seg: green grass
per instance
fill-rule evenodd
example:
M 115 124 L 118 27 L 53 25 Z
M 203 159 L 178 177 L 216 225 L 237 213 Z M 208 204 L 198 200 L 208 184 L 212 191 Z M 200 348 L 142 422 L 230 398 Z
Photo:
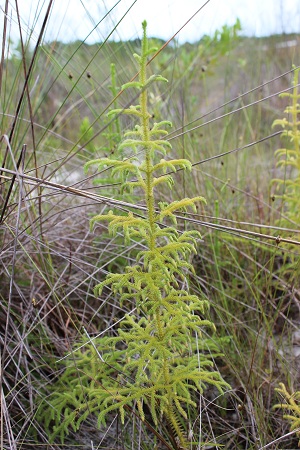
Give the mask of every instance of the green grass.
M 113 335 L 124 315 L 134 309 L 129 301 L 121 307 L 117 298 L 107 289 L 96 299 L 92 289 L 111 271 L 118 272 L 133 260 L 138 242 L 131 241 L 129 249 L 124 247 L 121 235 L 111 239 L 103 222 L 91 233 L 88 219 L 114 205 L 124 212 L 139 203 L 138 195 L 128 206 L 105 169 L 94 176 L 84 176 L 83 166 L 86 161 L 115 152 L 112 133 L 118 129 L 105 115 L 113 107 L 124 107 L 136 101 L 127 90 L 114 98 L 111 88 L 111 63 L 115 63 L 117 87 L 129 81 L 138 72 L 131 52 L 139 50 L 140 40 L 128 42 L 104 41 L 100 44 L 88 45 L 77 41 L 71 44 L 39 42 L 37 28 L 15 58 L 8 55 L 9 31 L 4 39 L 6 43 L 1 64 L 1 135 L 0 154 L 4 167 L 1 174 L 0 197 L 2 220 L 0 227 L 0 293 L 1 381 L 3 392 L 1 407 L 1 449 L 55 448 L 64 449 L 84 448 L 131 449 L 176 448 L 171 431 L 163 421 L 155 428 L 148 414 L 144 423 L 129 409 L 123 426 L 117 413 L 112 415 L 107 427 L 98 430 L 96 417 L 90 416 L 77 433 L 71 433 L 63 446 L 58 439 L 55 445 L 50 444 L 42 423 L 36 420 L 36 411 L 42 396 L 47 399 L 45 391 L 60 376 L 61 366 L 57 362 L 71 352 L 83 337 L 89 341 L 97 335 Z M 278 93 L 290 87 L 292 79 L 291 64 L 299 65 L 300 57 L 298 47 L 278 48 L 275 44 L 297 37 L 287 35 L 264 38 L 241 38 L 231 40 L 228 48 L 209 40 L 194 44 L 168 46 L 150 63 L 150 73 L 160 73 L 170 80 L 168 85 L 156 88 L 150 100 L 157 121 L 167 117 L 174 123 L 170 141 L 173 147 L 172 158 L 189 158 L 194 165 L 191 175 L 179 172 L 174 175 L 173 199 L 203 195 L 208 203 L 195 214 L 183 213 L 178 221 L 181 230 L 196 227 L 203 234 L 193 263 L 196 269 L 189 282 L 194 293 L 204 295 L 210 303 L 211 318 L 216 325 L 218 337 L 230 337 L 215 365 L 232 388 L 223 397 L 210 388 L 202 396 L 194 394 L 198 408 L 190 408 L 186 431 L 192 431 L 200 449 L 217 448 L 217 444 L 228 450 L 298 448 L 297 434 L 289 434 L 289 425 L 280 409 L 273 409 L 281 400 L 276 389 L 282 381 L 289 391 L 299 390 L 299 362 L 293 353 L 296 349 L 295 338 L 299 325 L 299 282 L 291 276 L 287 253 L 292 251 L 299 260 L 299 246 L 287 249 L 275 239 L 283 233 L 278 227 L 279 220 L 286 212 L 280 199 L 272 200 L 274 189 L 271 180 L 285 175 L 281 167 L 276 167 L 275 151 L 282 146 L 280 132 L 272 128 L 273 120 L 281 118 L 288 99 L 278 98 Z M 118 117 L 121 132 L 131 127 L 131 119 Z M 161 199 L 169 201 L 169 192 L 161 190 Z M 94 178 L 108 179 L 106 183 L 93 183 Z M 28 89 L 24 83 L 31 66 Z M 164 43 L 155 39 L 155 45 L 161 47 Z M 89 120 L 91 133 L 86 125 L 85 118 Z

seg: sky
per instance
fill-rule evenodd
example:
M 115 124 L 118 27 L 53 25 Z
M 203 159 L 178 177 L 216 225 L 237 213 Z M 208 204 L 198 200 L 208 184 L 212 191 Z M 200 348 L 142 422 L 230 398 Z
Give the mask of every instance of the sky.
M 233 25 L 238 17 L 241 22 L 244 35 L 261 36 L 283 32 L 288 33 L 295 32 L 300 33 L 300 0 L 294 0 L 54 0 L 51 16 L 45 37 L 47 41 L 59 40 L 64 42 L 87 39 L 88 43 L 103 41 L 112 31 L 115 24 L 121 21 L 111 38 L 117 40 L 134 39 L 141 36 L 141 23 L 145 18 L 148 23 L 148 35 L 158 37 L 167 40 L 175 33 L 202 7 L 202 8 L 178 34 L 177 38 L 180 43 L 198 41 L 205 34 L 213 34 L 216 29 L 220 29 L 224 24 Z M 18 4 L 21 18 L 24 37 L 32 29 L 32 40 L 37 37 L 49 0 L 19 0 Z M 12 40 L 18 40 L 15 9 L 15 0 L 9 0 L 9 23 Z M 1 12 L 3 17 L 5 0 L 0 0 Z M 91 32 L 98 23 L 95 31 Z

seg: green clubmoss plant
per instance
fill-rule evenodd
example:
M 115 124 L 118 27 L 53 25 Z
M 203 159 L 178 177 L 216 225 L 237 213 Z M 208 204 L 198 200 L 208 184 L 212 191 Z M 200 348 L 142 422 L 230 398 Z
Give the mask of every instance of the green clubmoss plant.
M 279 96 L 290 98 L 291 104 L 284 109 L 287 117 L 273 121 L 273 126 L 280 125 L 283 129 L 282 136 L 286 141 L 286 147 L 278 149 L 275 154 L 279 160 L 277 165 L 285 169 L 285 175 L 283 179 L 275 179 L 271 181 L 277 184 L 277 188 L 282 187 L 283 191 L 280 195 L 274 195 L 283 201 L 285 219 L 280 219 L 280 225 L 291 228 L 295 224 L 298 230 L 300 219 L 300 123 L 299 119 L 300 109 L 299 76 L 300 68 L 294 70 L 293 80 L 292 84 L 293 88 L 291 93 L 283 93 Z M 276 391 L 281 394 L 287 403 L 282 404 L 278 404 L 273 407 L 291 411 L 293 413 L 284 415 L 284 418 L 291 422 L 291 431 L 295 430 L 300 427 L 300 392 L 298 391 L 291 395 L 287 390 L 284 384 L 280 383 Z M 289 253 L 290 265 L 290 270 L 294 278 L 298 283 L 299 275 L 299 260 L 292 251 Z M 290 249 L 295 250 L 291 245 L 286 244 Z M 296 433 L 300 438 L 300 432 Z M 286 175 L 291 174 L 290 178 Z
M 121 139 L 121 130 L 120 121 L 117 115 L 114 120 L 109 120 L 108 124 L 108 128 L 106 132 L 102 133 L 102 135 L 106 140 L 106 144 L 102 150 L 105 153 L 113 154 L 118 157 L 123 155 L 118 153 L 118 145 Z M 111 91 L 113 99 L 113 107 L 117 110 L 117 101 L 119 88 L 116 81 L 116 71 L 115 64 L 112 63 L 110 66 L 111 84 L 108 89 Z M 94 181 L 102 184 L 107 182 L 107 180 L 103 181 L 104 179 L 100 178 Z
M 140 67 L 139 80 L 125 84 L 121 89 L 136 89 L 139 93 L 139 103 L 124 110 L 111 111 L 110 116 L 122 113 L 135 117 L 138 122 L 134 129 L 125 133 L 125 138 L 119 145 L 119 150 L 130 149 L 138 155 L 123 160 L 106 158 L 91 161 L 84 165 L 86 169 L 95 164 L 100 168 L 107 167 L 124 175 L 123 189 L 143 193 L 146 211 L 145 218 L 132 212 L 122 215 L 113 211 L 94 217 L 90 223 L 108 222 L 111 234 L 123 233 L 127 245 L 132 237 L 146 244 L 136 256 L 136 263 L 125 268 L 124 273 L 111 273 L 94 289 L 99 298 L 108 287 L 122 302 L 133 302 L 133 312 L 125 316 L 115 336 L 104 336 L 82 346 L 73 352 L 73 358 L 67 359 L 65 371 L 48 400 L 48 409 L 39 408 L 47 430 L 51 430 L 52 437 L 59 435 L 63 439 L 70 425 L 76 431 L 81 423 L 93 412 L 98 416 L 98 425 L 105 424 L 111 411 L 119 410 L 122 423 L 126 412 L 134 410 L 141 420 L 145 420 L 145 411 L 149 411 L 154 424 L 165 421 L 175 437 L 173 441 L 174 448 L 186 448 L 190 445 L 185 432 L 188 408 L 196 408 L 197 393 L 202 393 L 206 386 L 212 385 L 222 392 L 228 385 L 213 367 L 212 358 L 220 353 L 213 339 L 205 337 L 208 329 L 214 330 L 214 324 L 204 317 L 209 302 L 189 292 L 187 286 L 187 271 L 194 270 L 188 259 L 195 250 L 196 241 L 199 237 L 199 232 L 193 230 L 180 232 L 176 220 L 176 212 L 195 207 L 196 202 L 204 202 L 204 197 L 185 198 L 168 203 L 156 201 L 162 185 L 172 188 L 173 180 L 169 173 L 179 168 L 191 170 L 191 162 L 185 159 L 164 159 L 172 147 L 165 138 L 170 122 L 152 123 L 147 100 L 148 90 L 153 83 L 168 81 L 159 75 L 146 76 L 147 57 L 156 50 L 149 48 L 146 33 L 146 22 L 143 22 L 143 34 L 141 55 L 134 55 Z
M 101 148 L 102 153 L 104 154 L 107 152 L 114 153 L 121 139 L 121 131 L 119 118 L 117 117 L 114 121 L 110 120 L 108 124 L 108 128 L 106 132 L 103 132 L 101 136 L 105 139 L 105 144 Z M 94 129 L 88 117 L 84 117 L 81 123 L 79 131 L 79 143 L 85 147 L 93 156 L 96 152 L 96 146 L 92 139 L 95 133 Z M 112 94 L 114 100 L 113 101 L 114 108 L 116 109 L 117 105 L 117 100 L 118 87 L 116 81 L 116 73 L 115 64 L 110 64 L 111 85 L 108 87 Z M 102 184 L 105 183 L 113 182 L 113 180 L 104 180 L 101 178 L 97 181 Z
M 288 116 L 282 119 L 278 119 L 274 121 L 272 126 L 280 126 L 283 128 L 282 137 L 286 140 L 287 144 L 285 148 L 278 149 L 275 154 L 279 160 L 277 165 L 284 168 L 286 173 L 291 169 L 292 178 L 286 176 L 282 179 L 274 179 L 272 182 L 276 184 L 278 189 L 281 185 L 285 191 L 280 195 L 274 195 L 282 200 L 285 207 L 284 213 L 288 220 L 283 223 L 282 219 L 280 224 L 290 227 L 294 223 L 298 226 L 300 219 L 300 126 L 299 116 L 300 112 L 300 106 L 299 102 L 300 96 L 298 82 L 300 68 L 294 70 L 293 83 L 293 88 L 291 93 L 284 92 L 279 96 L 289 98 L 292 102 L 284 111 Z
M 298 231 L 300 220 L 300 123 L 299 119 L 300 107 L 299 101 L 300 97 L 298 82 L 300 69 L 295 69 L 292 83 L 293 87 L 291 93 L 283 93 L 279 96 L 286 97 L 292 102 L 286 108 L 284 112 L 288 115 L 282 119 L 278 119 L 273 122 L 273 126 L 281 126 L 283 129 L 281 136 L 286 144 L 286 146 L 277 150 L 275 154 L 278 159 L 277 165 L 284 170 L 282 178 L 277 178 L 272 180 L 272 184 L 275 184 L 277 190 L 281 190 L 280 194 L 275 194 L 273 198 L 281 199 L 283 214 L 277 222 L 279 226 L 292 230 L 287 232 L 281 232 L 284 236 L 295 241 L 299 241 L 299 234 L 292 231 L 294 229 Z M 298 283 L 300 271 L 298 248 L 293 244 L 281 243 L 282 247 L 288 250 L 285 260 L 285 273 L 289 274 L 291 282 L 293 280 Z
M 283 396 L 284 400 L 288 403 L 281 403 L 274 406 L 275 409 L 282 409 L 286 411 L 290 411 L 290 413 L 283 416 L 287 421 L 291 422 L 291 431 L 297 430 L 297 435 L 300 439 L 300 391 L 296 391 L 294 394 L 290 394 L 283 383 L 280 383 L 278 388 L 276 388 L 276 391 Z M 299 439 L 298 447 L 300 448 L 300 441 Z
M 95 152 L 95 145 L 91 140 L 94 134 L 94 130 L 92 126 L 88 117 L 84 117 L 80 125 L 79 136 L 79 141 L 80 145 L 84 145 L 87 150 L 92 154 L 96 153 Z M 85 142 L 89 142 L 86 145 Z

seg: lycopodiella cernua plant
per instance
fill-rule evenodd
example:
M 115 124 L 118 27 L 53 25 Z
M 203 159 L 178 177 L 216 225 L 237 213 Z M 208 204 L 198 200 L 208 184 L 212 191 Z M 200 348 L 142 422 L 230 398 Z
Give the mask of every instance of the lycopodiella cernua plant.
M 134 55 L 139 65 L 139 79 L 125 84 L 122 89 L 133 89 L 139 91 L 139 103 L 123 110 L 118 109 L 110 112 L 110 116 L 122 114 L 130 115 L 138 120 L 134 130 L 125 132 L 124 139 L 119 145 L 119 149 L 130 149 L 136 155 L 125 159 L 103 158 L 86 163 L 85 168 L 96 165 L 100 168 L 109 167 L 123 176 L 123 191 L 142 192 L 146 213 L 144 217 L 133 212 L 122 215 L 114 211 L 94 217 L 91 222 L 93 227 L 98 222 L 108 222 L 111 234 L 123 233 L 126 244 L 133 238 L 145 244 L 136 257 L 136 262 L 125 269 L 124 273 L 111 273 L 94 289 L 99 297 L 108 288 L 123 302 L 133 302 L 134 312 L 125 316 L 116 335 L 99 338 L 74 351 L 61 378 L 49 400 L 51 406 L 41 413 L 44 417 L 47 429 L 54 423 L 52 436 L 61 435 L 62 440 L 70 424 L 75 431 L 90 413 L 98 415 L 98 424 L 105 424 L 110 411 L 118 410 L 123 423 L 126 411 L 134 410 L 141 420 L 145 420 L 145 408 L 150 413 L 154 425 L 164 420 L 172 430 L 179 448 L 187 448 L 186 430 L 187 408 L 196 407 L 195 392 L 202 393 L 206 385 L 214 385 L 221 393 L 228 385 L 213 368 L 212 356 L 218 354 L 218 346 L 203 334 L 204 328 L 214 330 L 214 324 L 203 317 L 208 306 L 208 302 L 189 292 L 187 288 L 187 272 L 194 269 L 187 259 L 194 252 L 199 233 L 193 230 L 181 232 L 177 227 L 176 212 L 191 208 L 195 210 L 196 203 L 205 201 L 202 197 L 186 198 L 169 203 L 158 202 L 160 189 L 164 185 L 171 189 L 173 180 L 170 174 L 179 168 L 191 170 L 191 162 L 185 159 L 168 159 L 171 144 L 165 139 L 170 122 L 164 121 L 153 123 L 148 107 L 147 95 L 152 83 L 168 81 L 158 74 L 147 77 L 147 57 L 156 50 L 149 48 L 146 33 L 146 22 L 143 22 L 143 34 L 141 55 Z
M 296 434 L 299 438 L 298 446 L 300 449 L 300 391 L 297 391 L 292 394 L 291 395 L 283 383 L 279 383 L 279 387 L 275 389 L 282 396 L 286 403 L 281 403 L 274 405 L 274 409 L 282 409 L 289 412 L 289 414 L 284 414 L 284 418 L 288 420 L 291 424 L 291 431 L 297 430 Z
M 283 214 L 278 223 L 281 227 L 286 227 L 291 230 L 283 233 L 290 239 L 299 241 L 298 234 L 300 215 L 300 126 L 299 115 L 300 111 L 299 74 L 300 68 L 294 70 L 292 86 L 292 92 L 285 92 L 280 94 L 280 97 L 285 97 L 289 99 L 291 103 L 283 111 L 288 115 L 282 119 L 278 119 L 273 122 L 273 126 L 281 126 L 283 129 L 281 136 L 284 140 L 286 146 L 277 150 L 275 153 L 278 159 L 277 165 L 284 170 L 282 178 L 277 178 L 272 180 L 272 184 L 276 184 L 276 190 L 282 190 L 279 194 L 274 195 L 274 199 L 279 198 L 282 202 L 282 209 Z M 288 258 L 290 262 L 288 270 L 290 272 L 292 279 L 299 280 L 299 256 L 296 248 L 294 244 L 281 244 L 281 245 L 290 250 Z M 293 233 L 292 229 L 296 229 L 296 233 Z
M 293 83 L 293 88 L 291 93 L 287 92 L 280 94 L 280 97 L 286 97 L 291 100 L 291 104 L 286 107 L 284 112 L 288 115 L 282 119 L 278 119 L 273 122 L 273 126 L 280 126 L 284 129 L 281 136 L 285 139 L 286 147 L 278 149 L 275 153 L 278 159 L 278 166 L 285 168 L 286 175 L 282 178 L 271 180 L 275 183 L 277 188 L 282 187 L 283 191 L 280 195 L 274 195 L 278 198 L 281 198 L 285 207 L 284 214 L 288 220 L 281 219 L 281 225 L 291 227 L 294 223 L 298 229 L 300 217 L 300 129 L 299 115 L 300 111 L 299 74 L 300 68 L 294 70 Z M 292 169 L 291 179 L 286 174 Z
M 287 97 L 291 101 L 284 111 L 288 116 L 282 119 L 278 119 L 273 122 L 273 127 L 278 125 L 283 128 L 282 137 L 285 139 L 286 147 L 278 149 L 275 153 L 279 160 L 277 165 L 285 169 L 285 177 L 272 180 L 277 186 L 282 188 L 282 193 L 274 197 L 281 198 L 284 208 L 284 218 L 281 218 L 279 222 L 281 226 L 299 229 L 300 215 L 300 123 L 299 119 L 300 109 L 299 75 L 300 69 L 295 67 L 293 78 L 292 87 L 292 92 L 279 94 L 282 97 Z M 282 416 L 291 423 L 291 432 L 300 428 L 300 390 L 290 394 L 283 383 L 279 383 L 279 387 L 275 389 L 284 399 L 286 403 L 275 404 L 274 408 L 290 412 Z M 291 279 L 298 283 L 299 277 L 299 255 L 296 253 L 295 248 L 292 244 L 281 244 L 291 250 L 288 255 L 290 263 L 288 268 L 291 275 Z M 289 237 L 294 238 L 292 231 L 289 231 Z M 298 430 L 297 435 L 300 439 L 300 434 Z M 295 239 L 299 241 L 298 234 Z M 300 448 L 300 440 L 298 445 Z

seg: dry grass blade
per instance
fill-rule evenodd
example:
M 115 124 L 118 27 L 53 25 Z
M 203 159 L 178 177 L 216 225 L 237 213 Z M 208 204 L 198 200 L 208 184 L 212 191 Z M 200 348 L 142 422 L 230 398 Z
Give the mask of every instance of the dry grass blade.
M 141 205 L 137 205 L 123 201 L 110 198 L 81 189 L 77 189 L 71 186 L 66 186 L 24 174 L 6 169 L 2 171 L 5 173 L 12 174 L 15 178 L 17 173 L 21 179 L 23 179 L 35 188 L 40 186 L 55 190 L 58 193 L 65 193 L 95 201 L 96 203 L 105 204 L 109 206 L 115 207 L 126 212 L 132 209 L 141 211 L 145 210 L 145 206 Z M 233 232 L 237 235 L 247 235 L 273 241 L 278 245 L 282 242 L 300 246 L 300 242 L 295 240 L 282 237 L 280 235 L 274 236 L 235 227 L 231 227 L 224 225 L 212 223 L 205 221 L 201 221 L 196 218 L 189 217 L 189 213 L 185 216 L 175 215 L 177 219 L 192 223 L 198 224 L 202 226 L 221 231 Z M 263 224 L 255 224 L 247 223 L 247 225 L 262 228 L 271 228 L 276 231 L 288 231 L 296 233 L 300 231 L 275 226 L 271 227 Z M 227 219 L 217 218 L 221 221 Z

